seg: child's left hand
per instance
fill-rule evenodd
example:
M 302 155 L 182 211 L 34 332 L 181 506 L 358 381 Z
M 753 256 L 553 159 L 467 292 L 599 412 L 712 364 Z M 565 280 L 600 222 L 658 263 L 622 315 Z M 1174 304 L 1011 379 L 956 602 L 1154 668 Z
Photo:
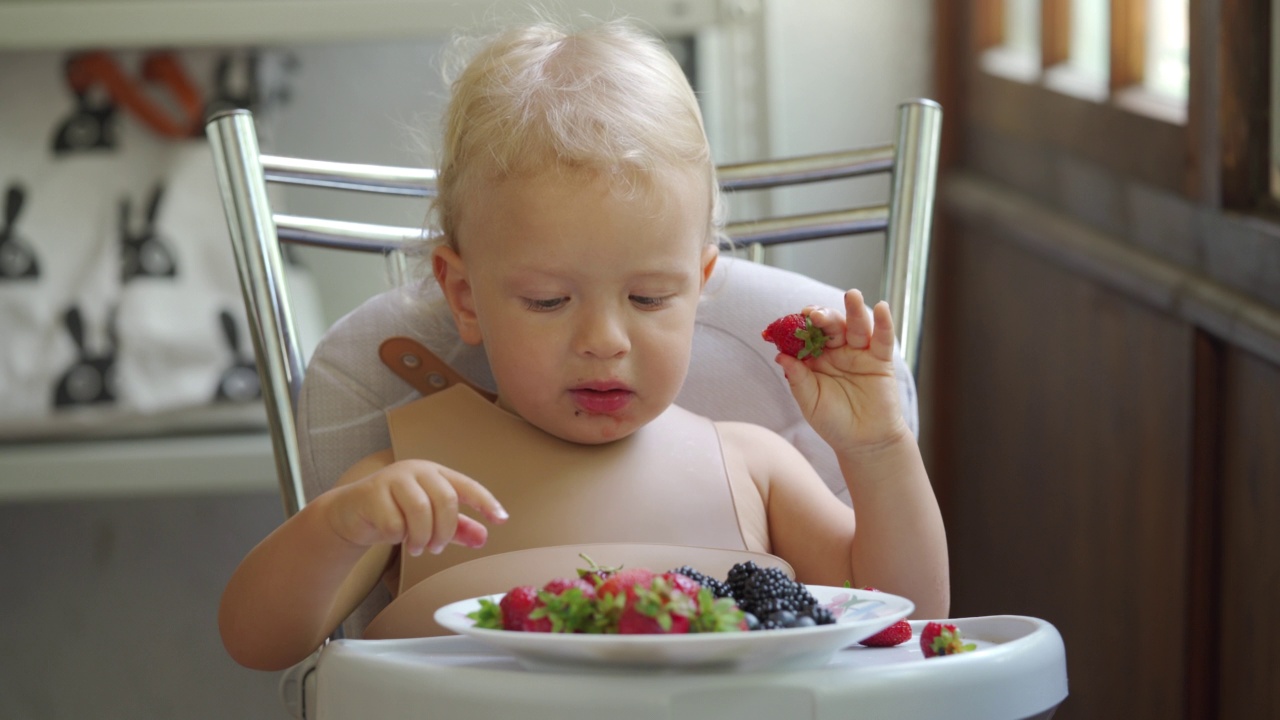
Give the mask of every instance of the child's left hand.
M 882 301 L 868 315 L 860 290 L 850 290 L 845 295 L 845 314 L 828 308 L 808 307 L 801 312 L 829 337 L 820 356 L 800 360 L 780 352 L 775 359 L 783 368 L 794 397 L 808 422 L 838 453 L 863 451 L 896 441 L 910 432 L 902 415 L 893 359 L 894 338 L 893 323 L 888 304 Z

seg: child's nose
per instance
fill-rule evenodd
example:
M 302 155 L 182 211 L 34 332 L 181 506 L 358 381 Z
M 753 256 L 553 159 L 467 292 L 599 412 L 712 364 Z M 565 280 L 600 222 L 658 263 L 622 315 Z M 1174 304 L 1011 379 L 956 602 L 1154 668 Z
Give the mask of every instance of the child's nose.
M 577 350 L 580 354 L 603 359 L 615 358 L 626 354 L 630 348 L 629 336 L 622 318 L 606 309 L 598 309 L 584 313 L 576 337 Z

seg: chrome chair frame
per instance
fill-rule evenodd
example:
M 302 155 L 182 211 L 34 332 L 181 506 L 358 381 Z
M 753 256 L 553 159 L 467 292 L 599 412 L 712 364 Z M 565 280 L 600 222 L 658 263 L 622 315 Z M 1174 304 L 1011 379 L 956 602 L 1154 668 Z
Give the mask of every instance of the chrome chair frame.
M 436 175 L 433 170 L 315 161 L 260 154 L 253 117 L 247 110 L 235 110 L 214 115 L 206 126 L 248 316 L 286 516 L 294 515 L 306 502 L 301 478 L 295 416 L 305 368 L 291 315 L 280 242 L 384 254 L 402 268 L 405 244 L 422 238 L 422 229 L 300 217 L 270 212 L 266 184 L 277 183 L 420 197 L 434 196 Z M 752 190 L 884 173 L 892 175 L 890 202 L 844 210 L 732 223 L 725 230 L 733 245 L 768 245 L 885 231 L 884 295 L 894 310 L 899 344 L 910 371 L 917 373 L 942 111 L 936 102 L 920 99 L 902 103 L 898 109 L 897 138 L 892 144 L 850 151 L 721 166 L 717 174 L 724 191 Z

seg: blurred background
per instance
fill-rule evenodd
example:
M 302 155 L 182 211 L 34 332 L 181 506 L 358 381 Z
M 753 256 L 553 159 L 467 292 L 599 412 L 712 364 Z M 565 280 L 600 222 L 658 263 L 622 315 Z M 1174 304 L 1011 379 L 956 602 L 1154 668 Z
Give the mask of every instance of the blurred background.
M 1280 630 L 1271 606 L 1280 589 L 1280 387 L 1280 239 L 1276 48 L 1280 22 L 1269 0 L 625 0 L 561 2 L 545 4 L 559 14 L 633 15 L 666 39 L 698 91 L 719 163 L 875 145 L 891 139 L 897 102 L 923 95 L 940 101 L 946 113 L 920 377 L 921 443 L 946 518 L 953 570 L 953 616 L 1022 614 L 1053 621 L 1066 640 L 1072 693 L 1057 718 L 1280 718 L 1280 664 L 1261 639 Z M 215 107 L 251 107 L 260 121 L 264 152 L 355 162 L 432 165 L 434 128 L 445 92 L 439 60 L 451 37 L 529 12 L 516 0 L 0 0 L 0 576 L 5 652 L 0 655 L 0 718 L 285 718 L 275 675 L 240 669 L 223 653 L 214 624 L 218 597 L 236 562 L 283 519 L 247 335 L 200 119 Z M 297 302 L 312 338 L 389 281 L 382 261 L 298 251 L 292 258 Z M 882 237 L 770 250 L 766 261 L 878 296 Z M 418 202 L 294 193 L 277 199 L 287 210 L 416 227 L 426 212 Z M 852 181 L 836 187 L 732 197 L 732 215 L 819 210 L 841 199 L 882 196 L 884 185 Z

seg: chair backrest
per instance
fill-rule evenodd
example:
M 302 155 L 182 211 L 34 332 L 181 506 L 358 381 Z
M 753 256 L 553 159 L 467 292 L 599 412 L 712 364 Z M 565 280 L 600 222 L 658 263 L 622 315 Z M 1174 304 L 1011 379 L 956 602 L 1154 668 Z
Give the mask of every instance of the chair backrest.
M 388 445 L 383 411 L 420 395 L 381 363 L 377 347 L 389 336 L 413 337 L 474 383 L 493 388 L 483 350 L 460 343 L 432 280 L 407 283 L 371 299 L 335 324 L 317 346 L 307 367 L 300 351 L 283 271 L 280 242 L 387 254 L 402 269 L 405 246 L 422 240 L 422 230 L 274 214 L 266 191 L 269 182 L 426 197 L 434 194 L 435 174 L 430 170 L 336 163 L 260 155 L 252 114 L 239 110 L 214 116 L 207 125 L 257 358 L 285 510 L 290 516 L 356 460 Z M 884 231 L 886 240 L 883 288 L 895 315 L 900 353 L 897 370 L 909 424 L 916 426 L 914 376 L 918 355 L 942 109 L 930 100 L 914 100 L 898 106 L 898 134 L 894 143 L 857 150 L 719 167 L 720 184 L 726 191 L 766 188 L 880 173 L 892 175 L 887 203 L 844 210 L 733 223 L 725 229 L 735 245 L 765 245 Z M 804 422 L 759 332 L 773 318 L 812 303 L 840 307 L 843 290 L 776 268 L 726 257 L 719 265 L 699 309 L 691 370 L 677 403 L 706 417 L 758 422 L 780 432 L 806 454 L 834 491 L 847 497 L 832 452 Z

